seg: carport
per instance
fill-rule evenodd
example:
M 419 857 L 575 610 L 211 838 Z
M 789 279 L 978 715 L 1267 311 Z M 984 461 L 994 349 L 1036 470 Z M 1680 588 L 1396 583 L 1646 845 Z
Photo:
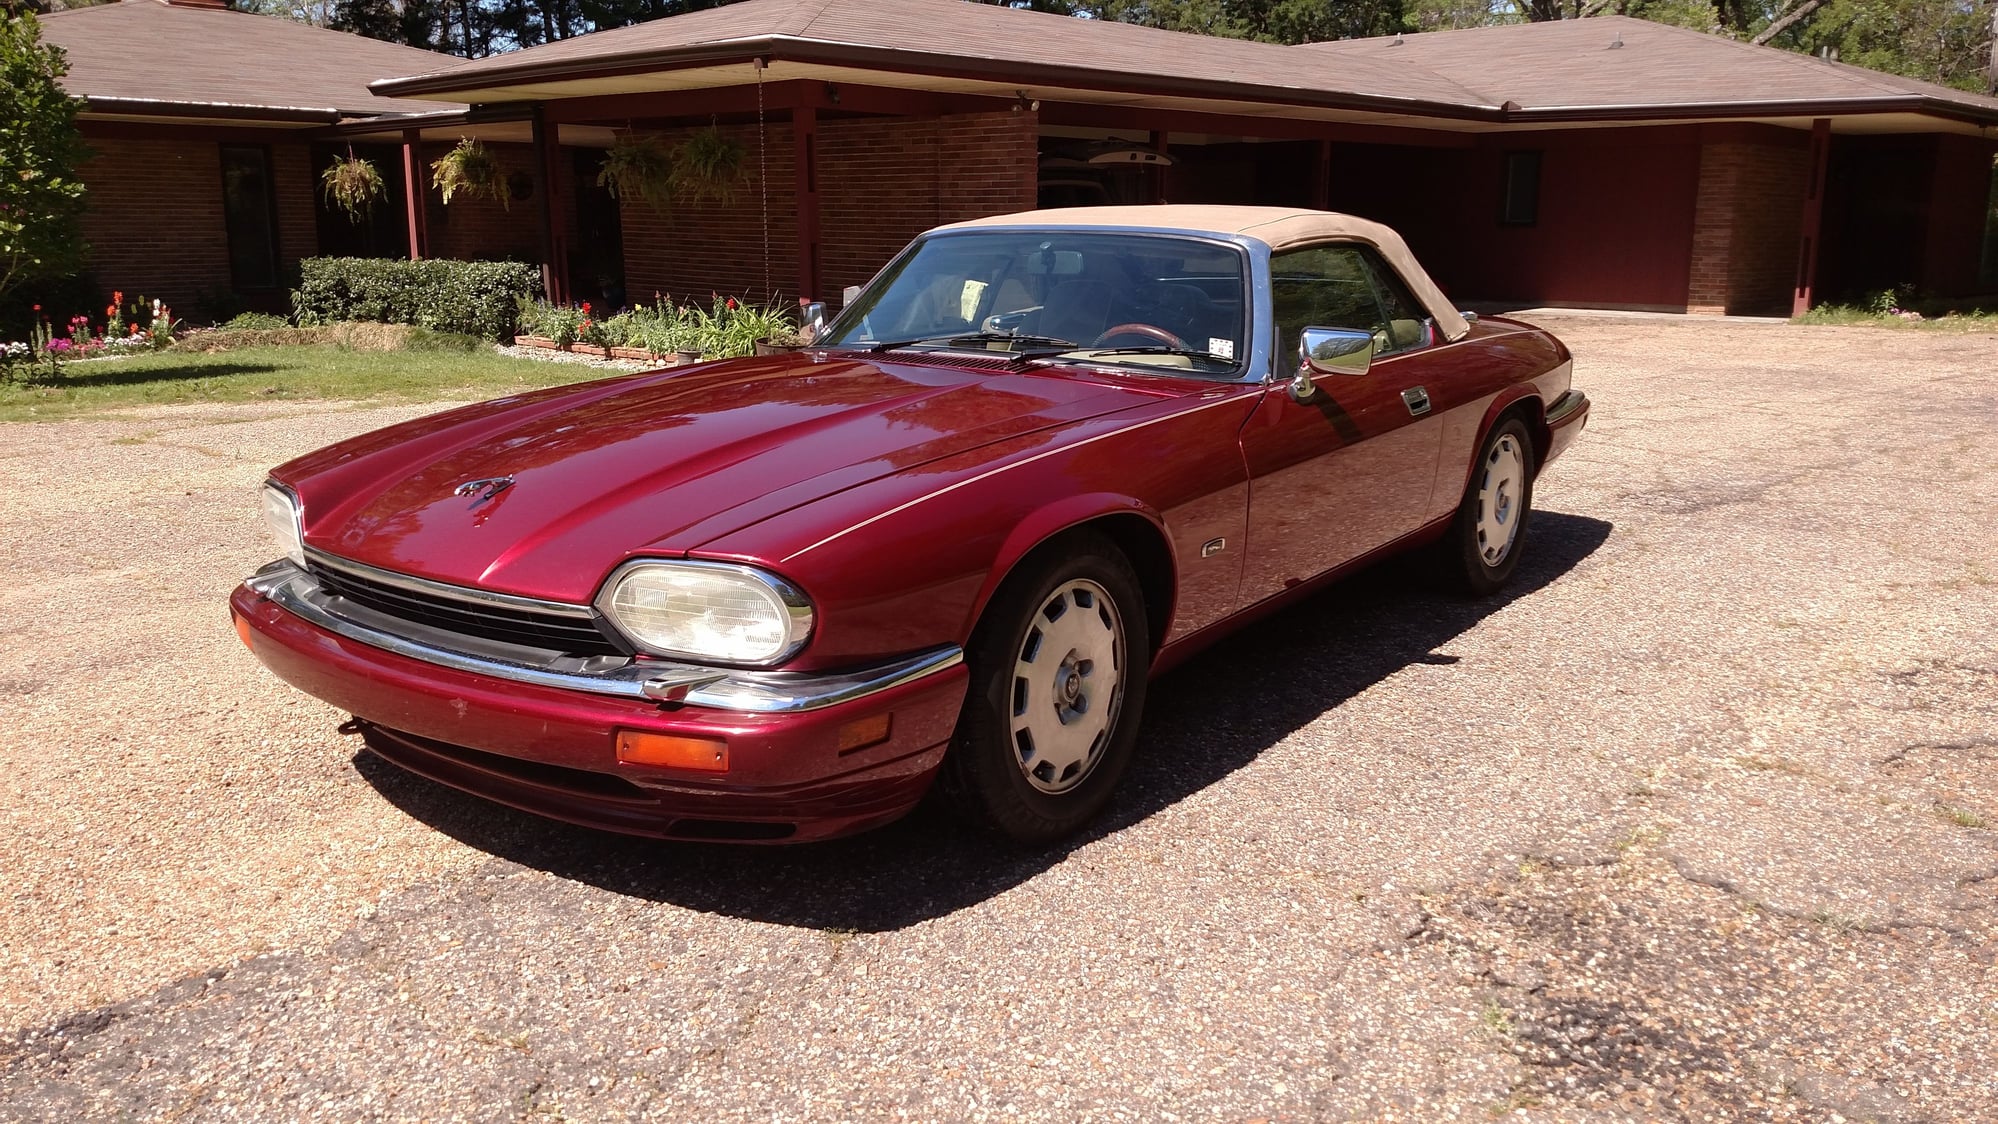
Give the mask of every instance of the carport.
M 1396 225 L 1456 298 L 1714 313 L 1789 313 L 1817 297 L 1909 280 L 1940 296 L 1998 287 L 1979 250 L 1991 222 L 1991 165 L 1998 143 L 1998 100 L 1617 16 L 1282 48 L 947 0 L 749 1 L 373 84 L 377 94 L 464 102 L 468 109 L 430 122 L 428 134 L 511 121 L 532 136 L 543 190 L 538 215 L 551 293 L 569 295 L 580 267 L 574 239 L 616 237 L 620 254 L 595 249 L 587 270 L 623 269 L 618 291 L 827 298 L 864 281 L 913 235 L 935 224 L 1054 203 L 1167 200 L 1329 206 Z M 729 199 L 653 207 L 585 200 L 594 158 L 560 151 L 638 132 L 673 138 L 711 124 L 738 140 L 747 154 L 746 186 Z

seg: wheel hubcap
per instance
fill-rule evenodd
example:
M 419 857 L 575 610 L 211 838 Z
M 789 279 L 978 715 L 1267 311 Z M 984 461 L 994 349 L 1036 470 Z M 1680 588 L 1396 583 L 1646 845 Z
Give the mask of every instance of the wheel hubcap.
M 1483 464 L 1478 499 L 1477 541 L 1481 558 L 1486 566 L 1495 567 L 1505 560 L 1517 536 L 1521 515 L 1519 499 L 1525 485 L 1525 462 L 1522 450 L 1515 436 L 1509 432 L 1499 437 L 1489 450 Z
M 1123 626 L 1114 602 L 1100 584 L 1077 578 L 1058 587 L 1034 613 L 1016 660 L 1012 688 L 1012 737 L 1018 765 L 1029 784 L 1043 793 L 1061 793 L 1081 783 L 1099 762 L 1113 730 L 1121 702 L 1121 670 L 1125 659 Z

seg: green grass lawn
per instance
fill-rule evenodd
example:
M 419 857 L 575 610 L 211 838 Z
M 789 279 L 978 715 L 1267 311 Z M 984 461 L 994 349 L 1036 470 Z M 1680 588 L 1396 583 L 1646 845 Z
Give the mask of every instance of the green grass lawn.
M 57 380 L 30 385 L 0 384 L 0 421 L 54 420 L 81 414 L 155 405 L 305 400 L 397 401 L 476 400 L 529 389 L 603 377 L 613 372 L 581 365 L 510 358 L 483 347 L 473 350 L 366 351 L 318 344 L 252 348 L 208 354 L 168 352 L 66 364 Z

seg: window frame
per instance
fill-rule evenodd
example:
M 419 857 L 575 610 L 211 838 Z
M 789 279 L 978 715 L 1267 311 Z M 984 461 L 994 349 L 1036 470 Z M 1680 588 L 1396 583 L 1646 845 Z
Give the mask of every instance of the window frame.
M 1544 150 L 1509 150 L 1503 153 L 1498 222 L 1501 227 L 1528 228 L 1537 227 L 1544 175 Z M 1515 196 L 1519 185 L 1515 175 L 1515 167 L 1531 169 L 1529 190 L 1524 193 L 1524 206 L 1518 205 L 1523 201 Z
M 1386 331 L 1393 321 L 1383 289 L 1384 285 L 1392 284 L 1411 309 L 1421 314 L 1418 321 L 1424 326 L 1420 338 L 1409 345 L 1376 351 L 1373 358 L 1377 361 L 1396 359 L 1434 346 L 1436 339 L 1433 315 L 1414 295 L 1412 290 L 1374 245 L 1362 240 L 1348 238 L 1303 244 L 1272 252 L 1270 257 L 1271 299 L 1271 322 L 1276 346 L 1280 349 L 1284 341 L 1285 327 L 1276 321 L 1275 289 L 1279 281 L 1279 264 L 1286 255 L 1323 250 L 1351 250 L 1355 252 L 1379 321 L 1378 333 L 1385 333 L 1392 345 L 1392 333 Z M 1340 327 L 1336 325 L 1307 323 L 1299 326 L 1299 332 L 1308 327 Z M 1296 361 L 1296 355 L 1284 355 L 1283 362 L 1287 364 Z

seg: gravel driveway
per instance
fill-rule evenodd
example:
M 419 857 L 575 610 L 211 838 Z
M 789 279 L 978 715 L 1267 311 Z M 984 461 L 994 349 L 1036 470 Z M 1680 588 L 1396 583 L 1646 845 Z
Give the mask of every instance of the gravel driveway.
M 487 806 L 358 756 L 336 713 L 265 674 L 230 633 L 226 591 L 267 556 L 252 491 L 271 463 L 420 410 L 262 405 L 0 428 L 0 833 L 9 905 L 0 922 L 1 1119 L 605 1119 L 1491 1119 L 1998 1119 L 1998 764 L 1998 336 L 1571 316 L 1547 321 L 1570 342 L 1596 409 L 1588 434 L 1545 478 L 1517 589 L 1488 604 L 1442 598 L 1395 574 L 1367 574 L 1201 657 L 1156 690 L 1135 772 L 1108 822 L 1067 849 L 1036 855 L 994 846 L 929 813 L 862 839 L 798 850 L 734 850 L 597 836 Z

